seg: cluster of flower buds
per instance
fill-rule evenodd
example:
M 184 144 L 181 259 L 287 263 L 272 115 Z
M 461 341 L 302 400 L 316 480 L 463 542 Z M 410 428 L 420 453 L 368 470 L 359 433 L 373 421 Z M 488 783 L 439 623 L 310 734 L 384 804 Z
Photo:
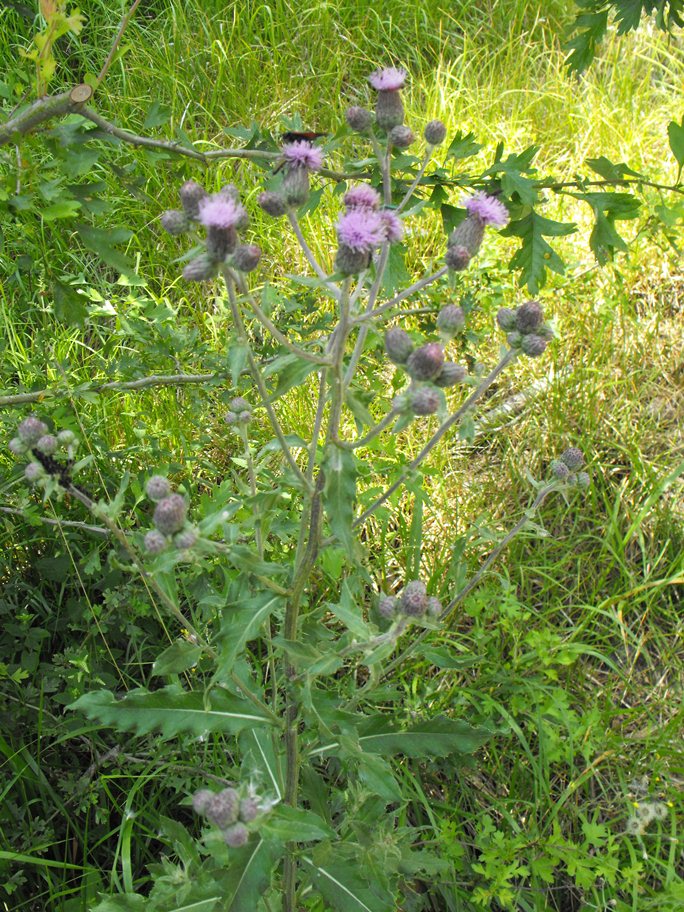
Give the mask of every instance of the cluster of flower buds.
M 444 346 L 437 342 L 428 342 L 416 349 L 410 337 L 402 328 L 393 327 L 385 335 L 385 350 L 390 360 L 406 371 L 412 381 L 410 389 L 395 400 L 395 408 L 409 411 L 418 416 L 434 414 L 442 402 L 439 390 L 453 386 L 464 381 L 467 375 L 466 369 L 460 365 L 445 360 Z
M 380 209 L 381 198 L 378 192 L 368 185 L 358 185 L 348 190 L 344 197 L 345 212 L 340 217 L 336 225 L 339 245 L 336 256 L 335 265 L 336 270 L 345 275 L 357 274 L 369 266 L 372 252 L 386 242 L 397 243 L 403 236 L 403 225 L 401 219 L 390 209 Z
M 24 473 L 27 481 L 40 487 L 59 485 L 63 480 L 75 457 L 79 444 L 78 440 L 71 430 L 63 430 L 56 434 L 50 433 L 47 425 L 34 414 L 24 419 L 17 428 L 17 435 L 9 441 L 9 450 L 19 458 L 29 457 Z
M 539 357 L 545 350 L 549 341 L 553 339 L 553 332 L 549 325 L 544 322 L 544 316 L 542 308 L 539 302 L 535 300 L 529 300 L 516 309 L 502 308 L 498 311 L 497 318 L 498 324 L 507 334 L 507 340 L 512 349 L 517 349 L 531 357 Z
M 436 619 L 441 616 L 443 609 L 441 601 L 437 597 L 427 595 L 425 584 L 418 579 L 407 583 L 399 597 L 385 595 L 381 595 L 378 604 L 378 612 L 382 618 L 393 621 L 404 618 L 419 619 L 425 616 Z
M 156 504 L 153 516 L 154 528 L 145 535 L 144 542 L 145 550 L 150 554 L 159 554 L 172 544 L 179 550 L 184 551 L 190 549 L 197 543 L 199 536 L 197 529 L 187 521 L 188 503 L 181 494 L 174 492 L 168 479 L 161 475 L 154 475 L 148 479 L 146 486 L 146 494 Z
M 509 220 L 509 214 L 504 204 L 495 197 L 478 191 L 471 197 L 465 200 L 466 218 L 449 234 L 445 262 L 451 272 L 457 272 L 465 270 L 473 257 L 478 253 L 483 241 L 485 229 L 488 226 L 498 229 L 505 227 Z
M 231 184 L 225 185 L 218 193 L 210 194 L 196 182 L 191 180 L 184 183 L 180 190 L 182 210 L 168 210 L 161 215 L 162 227 L 169 233 L 176 236 L 185 233 L 194 222 L 206 227 L 205 251 L 188 262 L 183 271 L 184 278 L 191 281 L 205 281 L 216 276 L 219 266 L 224 263 L 241 272 L 252 272 L 260 262 L 261 250 L 255 245 L 238 244 L 238 231 L 248 225 L 248 215 L 239 198 L 237 188 Z
M 585 489 L 590 486 L 590 477 L 587 472 L 581 470 L 584 463 L 584 456 L 581 450 L 576 447 L 570 447 L 557 459 L 552 461 L 549 466 L 551 474 L 558 480 L 580 488 Z
M 251 407 L 248 401 L 242 397 L 234 397 L 229 404 L 229 410 L 225 416 L 225 421 L 229 426 L 238 428 L 244 427 L 251 421 L 252 415 Z
M 269 799 L 260 798 L 251 785 L 244 794 L 233 788 L 226 788 L 217 793 L 203 788 L 193 795 L 192 803 L 194 811 L 219 828 L 227 845 L 232 848 L 239 848 L 248 842 L 250 833 L 249 825 L 254 826 L 258 819 L 269 812 L 276 802 Z

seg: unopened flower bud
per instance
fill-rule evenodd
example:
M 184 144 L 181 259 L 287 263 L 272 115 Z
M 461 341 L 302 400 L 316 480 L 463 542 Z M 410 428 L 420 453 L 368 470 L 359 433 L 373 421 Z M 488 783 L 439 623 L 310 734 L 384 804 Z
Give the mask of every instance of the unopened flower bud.
M 240 200 L 240 196 L 239 191 L 235 184 L 231 183 L 223 184 L 218 193 L 219 195 L 239 204 Z
M 389 140 L 392 145 L 399 149 L 404 149 L 409 147 L 415 140 L 415 135 L 411 129 L 411 128 L 405 125 L 397 125 L 390 130 L 389 135 Z
M 441 403 L 441 399 L 437 390 L 431 387 L 423 387 L 412 392 L 410 398 L 410 408 L 414 415 L 419 416 L 425 416 L 433 414 L 438 410 Z
M 170 495 L 172 490 L 171 485 L 166 477 L 159 475 L 154 475 L 149 478 L 145 488 L 147 496 L 154 501 L 159 501 Z
M 427 612 L 430 616 L 434 618 L 438 618 L 442 615 L 443 607 L 442 602 L 436 597 L 432 596 L 427 598 Z
M 199 537 L 197 531 L 193 528 L 187 528 L 175 535 L 173 541 L 175 546 L 180 550 L 187 550 L 193 547 L 197 542 Z
M 39 439 L 35 445 L 35 449 L 46 455 L 51 455 L 58 449 L 58 440 L 54 435 L 46 434 Z
M 467 376 L 467 371 L 465 367 L 451 362 L 445 362 L 439 374 L 433 381 L 436 386 L 440 388 L 448 388 L 463 382 Z
M 404 589 L 401 596 L 401 608 L 406 615 L 413 616 L 420 616 L 425 612 L 428 603 L 425 584 L 421 581 L 417 580 L 408 583 Z
M 250 403 L 243 397 L 235 397 L 230 401 L 229 406 L 232 411 L 237 412 L 250 411 L 251 409 Z
M 46 424 L 35 416 L 32 415 L 23 420 L 18 427 L 17 432 L 19 438 L 30 447 L 37 443 L 40 438 L 49 432 Z
M 240 801 L 239 816 L 241 821 L 248 823 L 254 820 L 259 815 L 259 804 L 255 797 L 247 797 Z
M 426 125 L 424 132 L 424 137 L 427 143 L 434 146 L 442 143 L 445 139 L 447 130 L 445 124 L 441 121 L 437 119 L 430 122 Z
M 251 411 L 247 410 L 242 410 L 238 415 L 238 422 L 242 424 L 246 424 L 250 422 L 252 417 Z
M 582 489 L 586 489 L 590 487 L 591 481 L 589 474 L 585 470 L 577 473 L 575 480 L 575 484 Z
M 560 458 L 565 465 L 572 471 L 575 471 L 583 466 L 584 462 L 584 456 L 581 450 L 576 447 L 570 447 L 563 452 Z
M 395 127 L 402 124 L 404 120 L 404 107 L 399 90 L 394 91 L 379 91 L 377 99 L 375 111 L 377 124 L 382 130 L 389 131 Z
M 448 246 L 444 259 L 447 266 L 451 271 L 456 272 L 464 271 L 470 263 L 472 256 L 468 249 L 463 245 Z
M 235 789 L 227 788 L 220 792 L 213 794 L 206 807 L 205 814 L 208 820 L 223 829 L 230 826 L 236 822 L 238 818 L 240 798 L 238 793 Z
M 184 498 L 179 494 L 171 494 L 158 502 L 154 512 L 153 519 L 155 525 L 159 531 L 164 535 L 172 535 L 182 529 L 185 523 L 187 514 L 187 504 Z
M 392 619 L 396 616 L 397 608 L 399 603 L 397 598 L 384 594 L 380 596 L 378 603 L 378 612 L 380 616 L 386 619 Z
M 404 330 L 399 327 L 393 327 L 386 332 L 384 341 L 386 353 L 391 361 L 396 364 L 405 364 L 414 347 L 413 343 L 409 335 Z
M 565 480 L 570 476 L 570 471 L 566 464 L 561 459 L 556 459 L 551 462 L 549 468 L 554 477 L 560 480 Z
M 71 431 L 67 429 L 60 431 L 57 435 L 57 439 L 59 444 L 63 446 L 68 446 L 74 444 L 76 440 L 75 434 Z
M 199 216 L 199 202 L 208 196 L 208 192 L 195 181 L 189 180 L 184 183 L 181 187 L 179 193 L 182 205 L 186 215 L 190 219 L 196 220 Z
M 471 257 L 476 255 L 481 247 L 484 236 L 485 224 L 479 217 L 475 216 L 469 215 L 454 229 L 448 239 L 448 247 L 464 247 L 469 253 Z
M 511 331 L 515 331 L 517 328 L 517 318 L 516 311 L 510 308 L 505 307 L 498 310 L 497 317 L 496 317 L 499 327 L 506 332 Z
M 199 815 L 204 816 L 209 805 L 214 796 L 214 792 L 207 789 L 201 789 L 194 793 L 192 800 L 193 811 Z
M 438 343 L 427 343 L 411 353 L 406 362 L 406 370 L 413 379 L 421 381 L 427 381 L 432 380 L 439 375 L 444 364 L 444 351 L 442 346 Z
M 256 245 L 238 245 L 233 255 L 233 263 L 236 269 L 244 273 L 248 273 L 254 270 L 257 266 L 261 257 L 261 249 Z
M 28 447 L 26 443 L 19 437 L 16 437 L 11 439 L 8 446 L 10 451 L 16 456 L 22 456 L 26 454 Z
M 296 208 L 303 205 L 307 201 L 310 191 L 309 171 L 303 167 L 293 167 L 287 170 L 283 180 L 282 189 L 283 196 L 288 206 Z
M 269 215 L 276 218 L 284 215 L 287 211 L 287 204 L 280 194 L 273 192 L 265 191 L 258 196 L 258 205 Z
M 168 543 L 166 537 L 162 533 L 155 529 L 150 531 L 145 535 L 144 542 L 144 546 L 147 553 L 152 554 L 159 554 L 166 548 Z
M 186 232 L 189 227 L 189 221 L 185 212 L 181 210 L 168 210 L 163 212 L 160 218 L 161 225 L 166 232 L 174 236 L 179 236 Z
M 548 344 L 547 341 L 540 336 L 533 334 L 524 334 L 521 343 L 521 348 L 524 353 L 531 357 L 538 357 L 542 355 L 546 349 Z
M 212 257 L 205 253 L 199 255 L 190 261 L 185 267 L 183 271 L 183 278 L 189 281 L 196 281 L 198 282 L 205 281 L 214 277 L 217 271 L 217 264 Z
M 37 462 L 31 462 L 26 465 L 24 472 L 24 476 L 29 483 L 34 484 L 44 477 L 46 473 L 45 470 L 41 464 Z
M 355 249 L 350 247 L 345 244 L 340 244 L 337 251 L 335 261 L 335 270 L 345 275 L 355 275 L 361 272 L 367 268 L 370 262 L 370 253 L 365 250 Z
M 235 225 L 227 228 L 213 226 L 207 227 L 206 244 L 206 252 L 210 259 L 216 263 L 223 262 L 229 254 L 231 254 L 236 250 L 237 238 L 237 231 Z
M 232 411 L 228 411 L 224 418 L 225 421 L 230 427 L 238 422 L 238 414 Z
M 237 848 L 246 845 L 249 840 L 249 832 L 246 826 L 242 823 L 236 823 L 223 831 L 223 837 L 226 844 L 231 848 Z
M 441 309 L 438 315 L 436 322 L 438 329 L 450 336 L 454 335 L 464 328 L 465 324 L 465 314 L 461 307 L 451 304 Z
M 522 340 L 523 336 L 516 330 L 507 333 L 506 337 L 507 341 L 511 348 L 516 348 L 520 347 Z
M 361 133 L 365 133 L 370 129 L 372 122 L 372 116 L 370 111 L 362 107 L 357 106 L 353 106 L 346 109 L 345 116 L 349 127 L 356 132 Z
M 529 300 L 519 307 L 516 312 L 516 319 L 518 331 L 524 334 L 533 333 L 543 322 L 544 317 L 542 308 L 539 302 L 535 300 Z

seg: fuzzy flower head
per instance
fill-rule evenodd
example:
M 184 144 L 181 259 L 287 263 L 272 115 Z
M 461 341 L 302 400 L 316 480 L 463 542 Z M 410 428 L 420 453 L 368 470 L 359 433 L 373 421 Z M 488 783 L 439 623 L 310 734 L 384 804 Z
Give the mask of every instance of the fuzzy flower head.
M 351 188 L 344 196 L 344 203 L 348 210 L 359 209 L 378 210 L 381 200 L 379 193 L 367 184 L 361 184 Z
M 284 145 L 282 151 L 286 163 L 289 167 L 296 168 L 302 168 L 308 171 L 317 171 L 321 169 L 323 162 L 323 153 L 321 149 L 313 146 L 306 140 L 302 140 L 289 143 Z
M 386 240 L 392 243 L 398 242 L 403 236 L 403 224 L 399 216 L 391 210 L 384 209 L 379 213 L 380 218 L 385 230 Z
M 495 228 L 503 228 L 508 224 L 509 218 L 509 214 L 504 204 L 496 198 L 479 191 L 465 201 L 464 204 L 469 214 L 476 216 L 486 225 L 489 225 Z
M 240 203 L 224 194 L 218 193 L 207 197 L 199 202 L 199 221 L 208 228 L 231 229 L 242 223 L 246 215 L 246 211 Z
M 379 69 L 373 72 L 368 78 L 372 87 L 378 91 L 397 91 L 403 87 L 407 77 L 407 72 L 403 69 L 399 68 L 389 67 L 390 68 Z
M 368 253 L 381 245 L 386 238 L 386 230 L 383 222 L 379 214 L 371 210 L 363 209 L 352 209 L 340 217 L 336 227 L 340 243 L 353 250 Z

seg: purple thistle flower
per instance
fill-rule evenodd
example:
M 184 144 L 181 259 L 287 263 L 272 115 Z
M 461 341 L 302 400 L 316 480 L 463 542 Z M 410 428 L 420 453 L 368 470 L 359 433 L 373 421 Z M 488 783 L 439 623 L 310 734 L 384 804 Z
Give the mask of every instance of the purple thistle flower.
M 218 193 L 207 197 L 199 202 L 199 220 L 205 227 L 212 228 L 227 229 L 235 227 L 245 219 L 246 211 L 242 205 L 224 194 Z
M 321 149 L 313 146 L 307 140 L 302 140 L 284 145 L 282 150 L 285 161 L 288 166 L 296 168 L 303 168 L 309 171 L 317 171 L 321 169 L 323 162 L 323 154 Z
M 385 229 L 386 240 L 392 243 L 398 242 L 403 236 L 403 224 L 400 218 L 392 210 L 383 209 L 379 214 L 380 218 Z
M 464 201 L 465 207 L 470 214 L 478 216 L 485 225 L 489 225 L 496 228 L 503 228 L 508 224 L 509 218 L 509 214 L 504 204 L 494 197 L 490 196 L 480 191 Z
M 376 210 L 380 207 L 381 198 L 379 193 L 367 184 L 361 184 L 350 189 L 344 196 L 343 200 L 347 209 L 367 209 Z
M 389 67 L 390 68 L 379 69 L 373 72 L 368 78 L 372 87 L 379 91 L 396 91 L 403 87 L 407 77 L 407 72 L 403 69 L 399 68 Z
M 369 253 L 375 248 L 380 246 L 386 238 L 386 228 L 379 214 L 371 210 L 353 209 L 340 217 L 336 227 L 340 243 L 353 250 Z

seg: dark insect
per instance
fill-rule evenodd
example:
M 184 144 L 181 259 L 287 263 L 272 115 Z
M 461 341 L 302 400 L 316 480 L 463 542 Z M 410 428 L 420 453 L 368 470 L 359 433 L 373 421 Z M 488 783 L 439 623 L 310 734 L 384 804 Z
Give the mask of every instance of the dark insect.
M 282 134 L 282 141 L 285 143 L 289 143 L 299 141 L 305 141 L 312 144 L 317 139 L 328 135 L 327 133 L 323 132 L 303 131 L 305 132 L 293 131 L 289 131 Z

